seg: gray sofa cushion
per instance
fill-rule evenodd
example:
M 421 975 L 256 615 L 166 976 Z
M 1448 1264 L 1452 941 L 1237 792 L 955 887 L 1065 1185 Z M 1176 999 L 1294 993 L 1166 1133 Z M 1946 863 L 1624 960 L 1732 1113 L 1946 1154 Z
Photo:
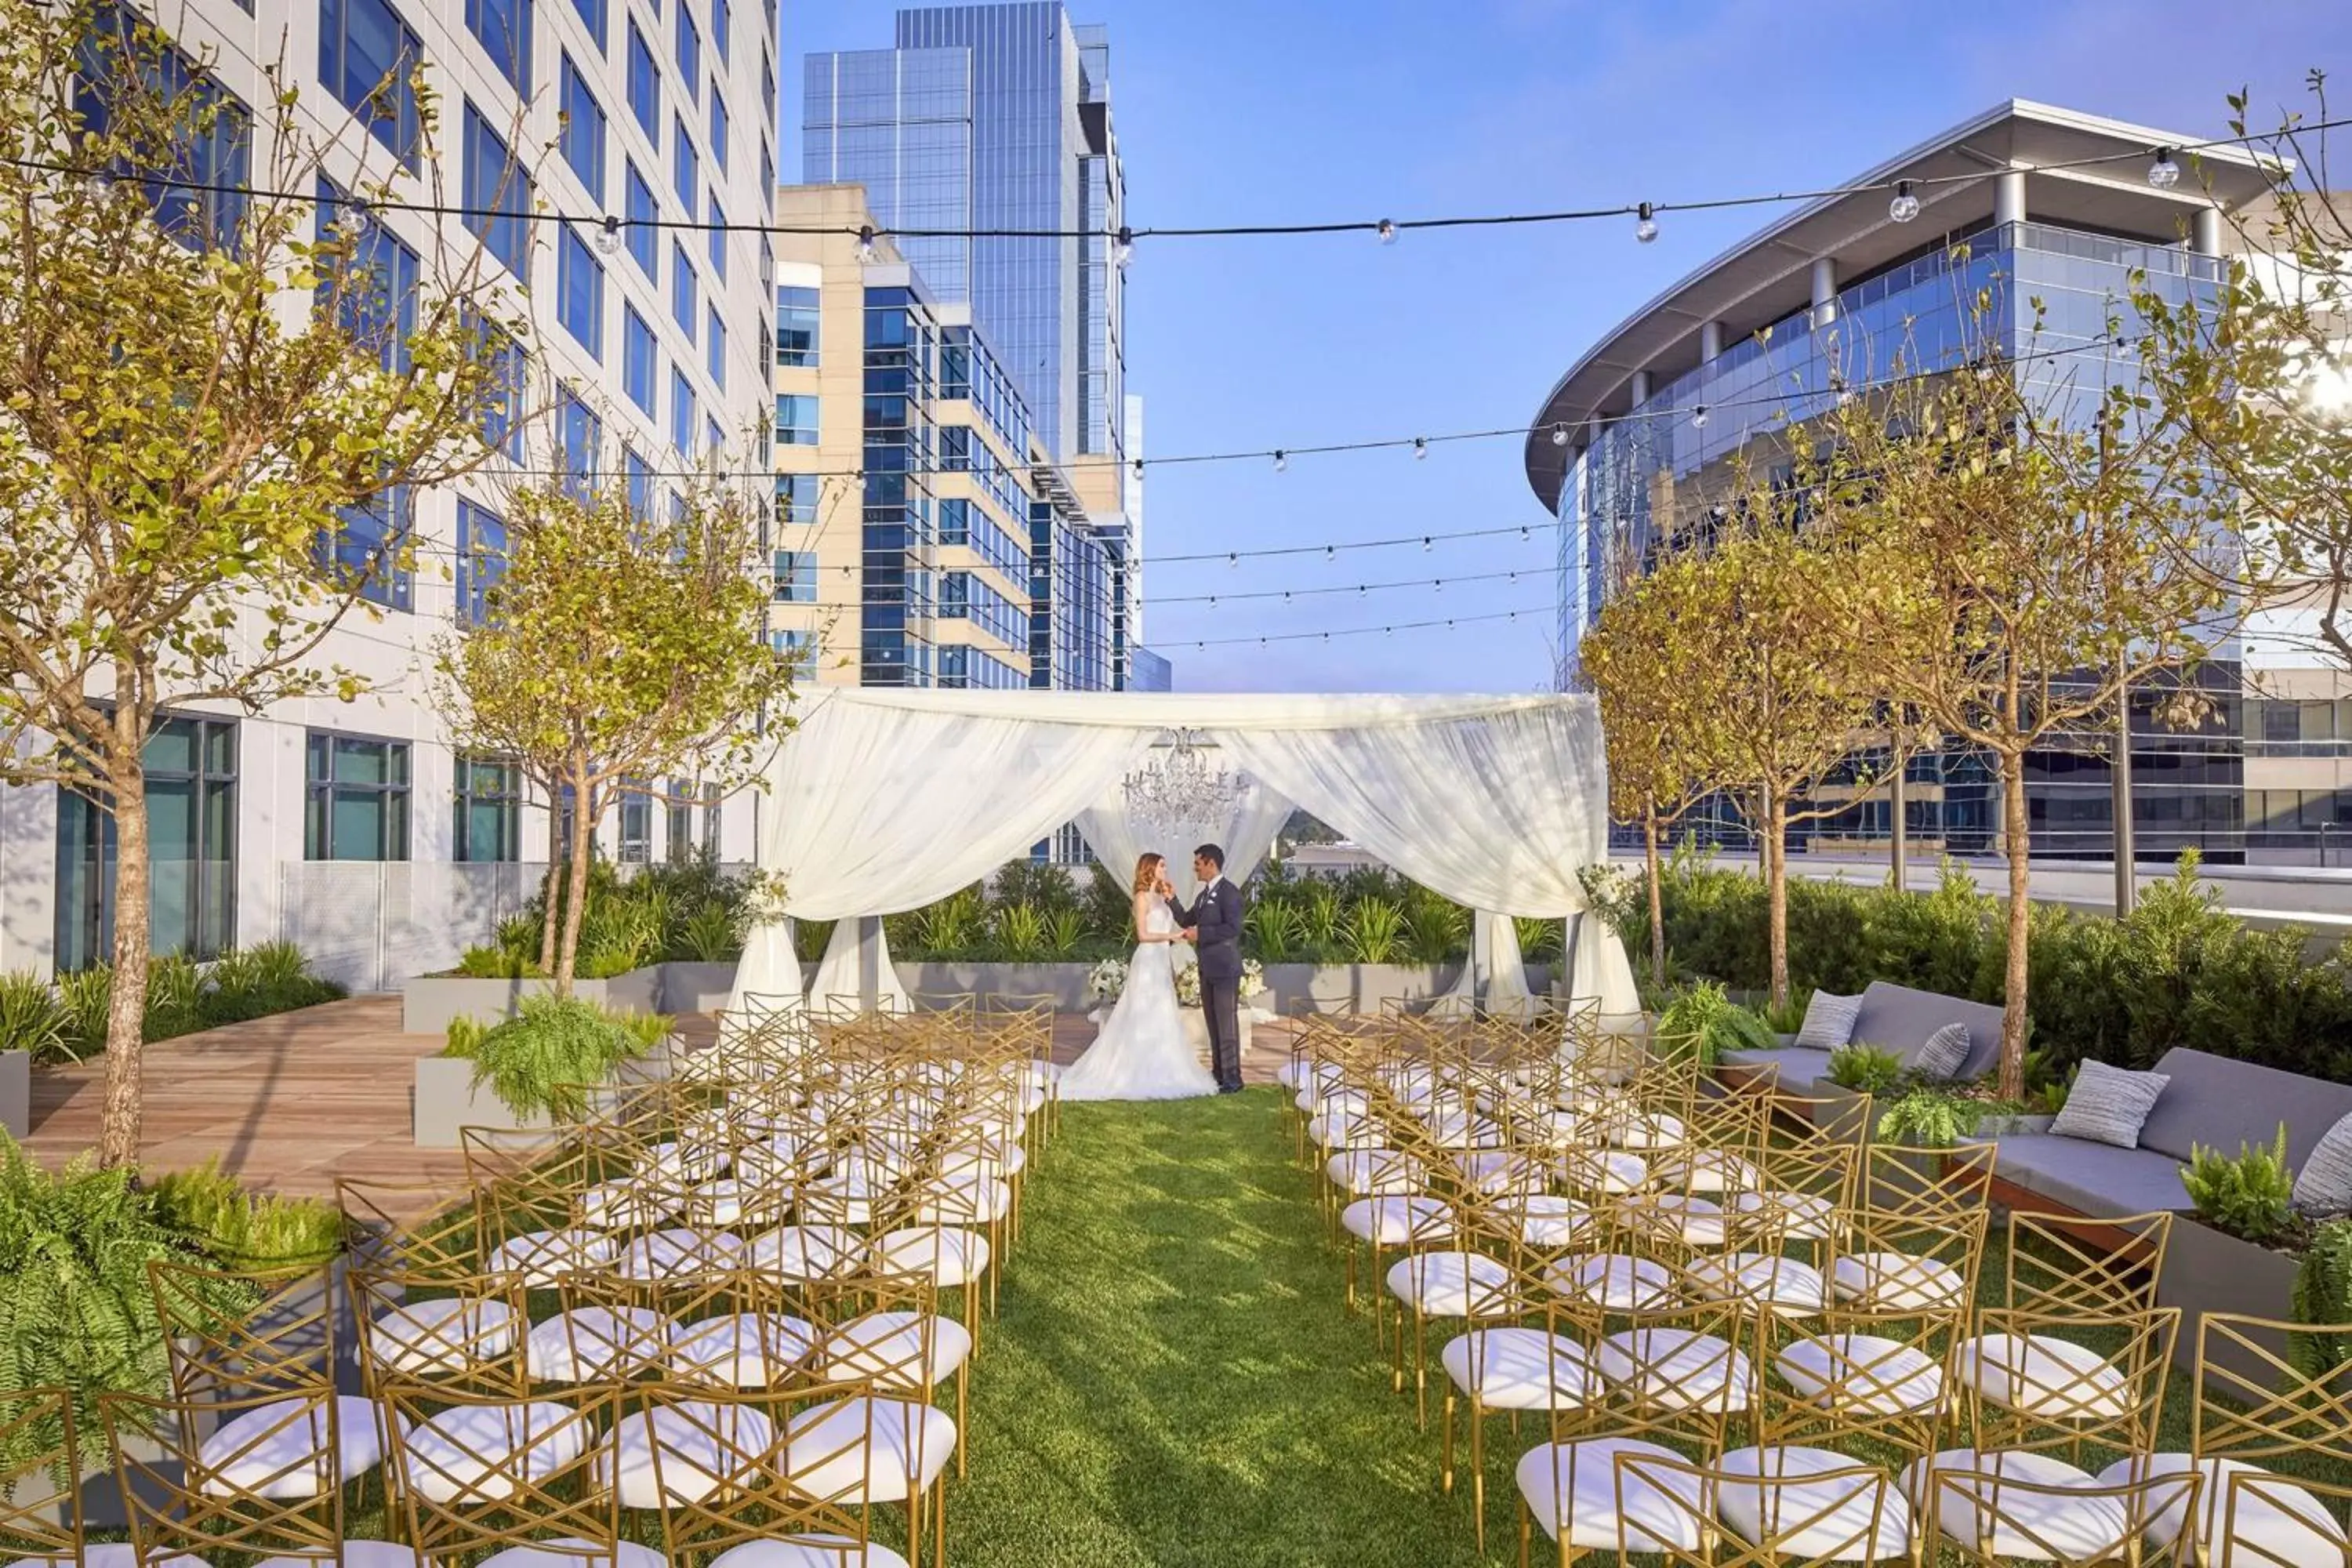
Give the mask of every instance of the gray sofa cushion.
M 2140 1145 L 2187 1162 L 2192 1144 L 2203 1144 L 2234 1157 L 2242 1144 L 2271 1145 L 2282 1122 L 2288 1127 L 2288 1161 L 2299 1172 L 2329 1129 L 2352 1110 L 2352 1087 L 2181 1047 L 2168 1052 L 2155 1068 L 2171 1079 L 2141 1129 Z
M 1971 1047 L 1956 1077 L 1971 1079 L 1991 1069 L 1998 1058 L 2001 1026 L 2001 1008 L 1883 982 L 1874 982 L 1865 990 L 1851 1039 L 1895 1052 L 1908 1068 L 1937 1029 L 1956 1022 L 1968 1026 Z
M 2186 1211 L 2193 1207 L 2180 1181 L 2181 1162 L 2146 1148 L 2129 1149 L 2054 1134 L 2024 1134 L 2000 1139 L 1994 1173 L 1998 1178 L 2050 1199 L 2054 1205 L 2085 1215 L 2109 1217 L 2164 1211 Z
M 1826 1079 L 1831 1052 L 1790 1046 L 1769 1050 L 1724 1049 L 1719 1059 L 1724 1066 L 1758 1068 L 1778 1067 L 1777 1087 L 1784 1092 L 1803 1095 L 1815 1080 Z

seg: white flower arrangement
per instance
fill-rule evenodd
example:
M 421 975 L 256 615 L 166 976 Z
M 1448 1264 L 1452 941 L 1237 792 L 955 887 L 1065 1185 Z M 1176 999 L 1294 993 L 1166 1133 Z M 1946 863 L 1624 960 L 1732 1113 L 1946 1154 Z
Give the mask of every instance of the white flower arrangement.
M 1188 964 L 1179 969 L 1174 975 L 1174 986 L 1179 1004 L 1189 1008 L 1202 1006 L 1201 983 L 1197 964 Z
M 1237 998 L 1242 1002 L 1246 1003 L 1265 993 L 1266 988 L 1262 963 L 1257 959 L 1245 959 L 1237 985 Z
M 1090 972 L 1087 982 L 1089 999 L 1103 1003 L 1113 1003 L 1122 994 L 1127 978 L 1127 964 L 1116 957 L 1100 960 Z

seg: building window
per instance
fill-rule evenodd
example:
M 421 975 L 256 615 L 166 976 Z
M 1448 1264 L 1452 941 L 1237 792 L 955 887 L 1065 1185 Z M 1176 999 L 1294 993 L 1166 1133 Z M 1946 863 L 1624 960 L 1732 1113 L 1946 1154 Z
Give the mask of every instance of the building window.
M 649 418 L 656 417 L 656 384 L 658 355 L 655 332 L 633 304 L 624 301 L 624 393 Z
M 691 16 L 689 0 L 677 0 L 676 59 L 680 76 L 690 96 L 698 85 L 700 71 L 701 35 Z
M 466 22 L 496 68 L 527 99 L 531 92 L 530 47 L 533 0 L 466 0 Z
M 507 524 L 500 516 L 462 498 L 457 508 L 457 558 L 456 571 L 457 615 L 462 625 L 478 626 L 489 620 L 488 595 L 506 572 L 508 538 Z
M 705 330 L 706 366 L 717 392 L 724 394 L 726 386 L 726 334 L 724 325 L 719 310 L 714 305 L 707 310 Z
M 705 452 L 715 458 L 724 446 L 724 433 L 716 418 L 706 416 L 704 430 Z
M 673 864 L 684 863 L 692 858 L 694 853 L 693 810 L 698 793 L 692 781 L 673 778 L 665 799 L 666 858 Z
M 709 231 L 709 253 L 716 282 L 722 286 L 727 280 L 727 253 L 730 233 L 726 226 L 727 219 L 715 188 L 708 194 L 706 205 L 706 218 L 712 226 Z
M 485 248 L 520 279 L 526 279 L 533 194 L 530 179 L 502 140 L 469 101 L 466 107 L 464 127 L 464 199 L 468 211 L 465 220 L 468 229 L 482 239 Z
M 306 859 L 403 861 L 409 858 L 410 747 L 407 742 L 312 731 L 307 735 L 305 856 Z
M 689 344 L 695 341 L 698 291 L 698 279 L 683 244 L 673 240 L 671 298 L 674 320 L 684 332 Z
M 671 432 L 673 445 L 681 458 L 690 459 L 698 411 L 695 391 L 682 370 L 673 365 L 671 390 L 672 413 Z
M 601 207 L 604 201 L 605 115 L 584 78 L 567 53 L 562 60 L 560 145 L 563 158 L 588 190 L 593 200 Z
M 625 864 L 643 864 L 650 861 L 651 799 L 641 778 L 625 778 L 619 802 L 619 832 L 618 860 Z
M 373 138 L 396 155 L 412 174 L 418 172 L 421 132 L 415 86 L 415 70 L 422 57 L 418 36 L 404 25 L 388 0 L 320 0 L 320 79 L 341 102 L 363 121 Z
M 814 288 L 785 286 L 777 288 L 776 364 L 781 367 L 800 368 L 815 367 L 819 363 L 820 290 Z
M 655 194 L 632 160 L 625 164 L 626 239 L 628 251 L 648 280 L 658 286 L 658 208 Z
M 782 445 L 816 445 L 819 439 L 819 398 L 814 395 L 779 394 L 775 401 L 775 440 Z
M 659 143 L 660 85 L 657 61 L 634 19 L 629 22 L 626 67 L 627 74 L 627 98 L 631 112 L 657 152 Z
M 183 108 L 182 122 L 169 166 L 137 170 L 118 159 L 122 173 L 135 173 L 160 226 L 178 243 L 192 247 L 230 244 L 244 215 L 250 161 L 250 115 L 239 100 L 200 76 L 175 48 L 154 49 L 138 37 L 130 12 L 103 4 L 93 11 L 78 54 L 74 104 L 89 134 L 103 137 L 111 121 L 113 98 L 137 75 L 140 94 L 153 92 Z
M 782 550 L 773 552 L 774 583 L 772 595 L 774 602 L 792 604 L 814 604 L 817 598 L 818 558 L 814 552 Z
M 700 181 L 698 155 L 691 141 L 685 119 L 681 116 L 673 116 L 673 177 L 676 193 L 685 207 L 688 219 L 695 218 Z
M 374 352 L 383 368 L 405 374 L 409 366 L 409 341 L 414 333 L 420 267 L 418 254 L 394 237 L 374 215 L 358 216 L 350 209 L 341 191 L 322 177 L 319 183 L 318 237 L 321 243 L 338 246 L 338 254 L 324 262 L 326 275 L 319 284 L 321 304 L 331 304 L 341 330 L 362 350 Z
M 159 717 L 142 752 L 149 839 L 151 950 L 157 954 L 182 952 L 198 960 L 210 960 L 235 944 L 235 895 L 237 878 L 236 842 L 237 724 L 229 719 Z M 117 831 L 112 812 L 88 795 L 62 788 L 58 792 L 55 964 L 61 973 L 111 961 Z
M 622 456 L 625 503 L 632 516 L 642 519 L 652 515 L 652 485 L 650 466 L 632 447 L 624 446 Z
M 453 859 L 458 862 L 512 862 L 520 860 L 520 814 L 523 793 L 520 768 L 510 761 L 459 753 L 456 756 Z
M 600 54 L 607 52 L 607 0 L 573 0 L 574 8 L 597 47 Z
M 601 332 L 604 279 L 603 268 L 572 223 L 561 224 L 558 244 L 558 318 L 561 324 L 594 359 L 602 360 Z
M 785 524 L 815 524 L 819 520 L 819 509 L 822 491 L 821 477 L 814 474 L 778 475 L 776 482 L 777 521 Z
M 712 16 L 712 37 L 717 54 L 722 62 L 729 61 L 730 49 L 730 27 L 731 16 L 729 0 L 713 0 Z
M 702 785 L 703 810 L 702 855 L 715 864 L 719 858 L 721 842 L 721 826 L 722 796 L 719 784 L 712 781 Z
M 490 388 L 487 392 L 480 408 L 479 432 L 485 444 L 517 462 L 521 461 L 526 363 L 522 348 L 507 331 L 494 324 L 478 321 L 479 360 L 489 367 Z
M 559 389 L 556 426 L 557 459 L 564 492 L 584 505 L 592 502 L 598 478 L 601 440 L 601 417 L 575 393 L 568 387 Z
M 314 543 L 314 557 L 336 590 L 399 612 L 413 610 L 413 567 L 409 556 L 409 499 L 407 487 L 395 485 L 382 489 L 362 505 L 337 508 L 338 528 L 321 533 Z
M 723 174 L 729 168 L 729 150 L 730 117 L 714 81 L 711 90 L 709 117 L 709 129 L 714 166 Z

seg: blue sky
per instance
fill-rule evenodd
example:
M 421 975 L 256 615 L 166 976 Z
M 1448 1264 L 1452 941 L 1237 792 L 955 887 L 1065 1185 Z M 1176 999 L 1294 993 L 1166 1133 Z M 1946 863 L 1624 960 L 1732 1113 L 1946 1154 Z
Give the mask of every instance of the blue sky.
M 2258 104 L 2302 106 L 2308 67 L 2352 74 L 2352 6 L 2344 0 L 1976 0 L 1965 5 L 1666 0 L 1094 0 L 1073 16 L 1110 26 L 1114 109 L 1135 226 L 1284 222 L 1537 210 L 1734 195 L 1832 184 L 2004 98 L 2026 97 L 2199 135 L 2225 134 L 2226 93 L 2250 86 Z M 1147 396 L 1147 452 L 1170 455 L 1522 426 L 1583 348 L 1654 293 L 1772 216 L 1764 209 L 1711 216 L 1672 215 L 1654 245 L 1636 246 L 1628 221 L 1411 235 L 1389 247 L 1364 237 L 1167 240 L 1139 247 L 1129 279 L 1129 387 Z M 1146 580 L 1152 599 L 1418 579 L 1413 590 L 1147 608 L 1147 639 L 1173 660 L 1179 689 L 1517 691 L 1549 681 L 1555 536 L 1508 439 L 1443 445 L 1423 462 L 1402 453 L 1362 454 L 1152 470 L 1146 506 L 1148 552 L 1238 550 L 1526 525 L 1495 539 L 1256 563 L 1156 565 Z M 800 54 L 888 44 L 894 7 L 878 0 L 785 4 L 782 170 L 798 172 Z M 1197 639 L 1358 628 L 1484 611 L 1533 610 L 1517 622 L 1196 650 Z M 1433 591 L 1425 580 L 1515 571 L 1521 578 Z

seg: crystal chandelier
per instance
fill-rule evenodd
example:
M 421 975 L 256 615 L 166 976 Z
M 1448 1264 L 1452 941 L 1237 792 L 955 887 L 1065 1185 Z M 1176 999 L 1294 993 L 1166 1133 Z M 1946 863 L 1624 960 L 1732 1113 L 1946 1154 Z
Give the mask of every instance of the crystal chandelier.
M 1156 754 L 1125 777 L 1124 793 L 1129 814 L 1146 838 L 1158 838 L 1168 844 L 1189 835 L 1205 836 L 1223 832 L 1237 814 L 1246 790 L 1245 777 L 1221 768 L 1212 768 L 1200 730 L 1177 729 L 1167 731 Z

